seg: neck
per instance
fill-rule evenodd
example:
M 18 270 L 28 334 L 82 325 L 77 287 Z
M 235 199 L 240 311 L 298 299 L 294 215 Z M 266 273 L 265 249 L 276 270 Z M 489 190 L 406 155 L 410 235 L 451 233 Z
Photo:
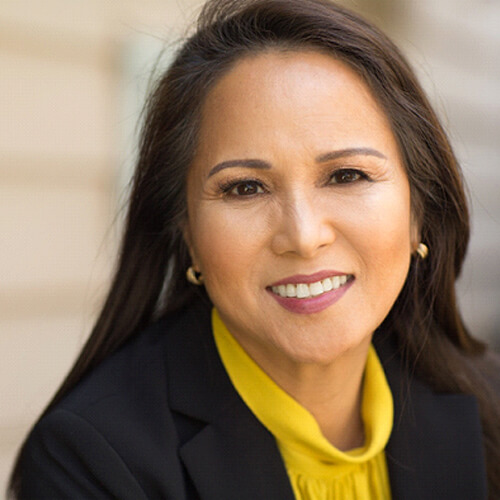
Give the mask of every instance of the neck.
M 344 451 L 362 446 L 364 442 L 364 427 L 361 414 L 363 375 L 369 346 L 372 339 L 368 339 L 360 345 L 343 354 L 328 365 L 322 365 L 293 363 L 290 367 L 290 362 L 278 363 L 274 360 L 254 359 L 269 376 L 289 394 L 313 415 L 326 439 L 338 449 Z
M 313 394 L 302 389 L 291 395 L 313 415 L 326 439 L 339 450 L 345 451 L 362 446 L 365 441 L 363 420 L 361 415 L 362 393 L 362 370 L 361 377 L 356 377 L 356 380 L 345 380 L 342 386 L 339 380 L 339 384 L 334 390 L 332 384 L 324 386 L 322 393 L 318 392 L 322 389 L 316 386 L 317 391 Z

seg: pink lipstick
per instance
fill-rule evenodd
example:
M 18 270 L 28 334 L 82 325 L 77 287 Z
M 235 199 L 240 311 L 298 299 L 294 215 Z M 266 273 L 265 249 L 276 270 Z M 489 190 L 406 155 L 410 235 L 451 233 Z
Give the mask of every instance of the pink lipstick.
M 278 281 L 269 286 L 267 290 L 276 301 L 283 307 L 292 312 L 302 314 L 310 314 L 320 312 L 336 302 L 343 296 L 354 282 L 354 275 L 330 270 L 327 270 L 309 275 L 294 275 Z

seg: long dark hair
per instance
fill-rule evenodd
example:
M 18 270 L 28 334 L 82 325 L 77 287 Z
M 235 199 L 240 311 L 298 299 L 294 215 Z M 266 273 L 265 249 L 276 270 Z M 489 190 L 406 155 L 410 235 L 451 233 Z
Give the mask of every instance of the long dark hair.
M 45 412 L 51 409 L 82 377 L 144 327 L 158 318 L 189 303 L 198 291 L 185 280 L 185 271 L 190 263 L 181 228 L 186 216 L 186 177 L 196 149 L 201 110 L 208 90 L 240 57 L 260 51 L 306 49 L 318 50 L 346 63 L 362 77 L 387 115 L 399 146 L 410 184 L 413 213 L 420 227 L 421 239 L 431 248 L 428 260 L 413 259 L 404 288 L 383 325 L 395 334 L 407 362 L 437 390 L 470 393 L 478 398 L 482 419 L 491 495 L 500 494 L 500 412 L 476 362 L 485 347 L 469 335 L 459 314 L 455 293 L 455 281 L 460 272 L 469 239 L 469 215 L 460 170 L 446 135 L 407 62 L 385 35 L 357 15 L 326 0 L 209 0 L 201 12 L 195 33 L 184 43 L 171 66 L 159 80 L 147 104 L 140 145 L 140 152 L 129 203 L 128 216 L 115 276 L 105 303 L 91 335 L 74 366 Z M 22 480 L 17 466 L 12 474 L 11 491 L 16 492 Z

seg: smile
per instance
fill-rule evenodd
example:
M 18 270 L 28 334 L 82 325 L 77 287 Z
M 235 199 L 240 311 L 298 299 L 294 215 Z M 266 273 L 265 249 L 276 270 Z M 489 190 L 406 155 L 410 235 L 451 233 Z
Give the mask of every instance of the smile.
M 289 298 L 306 299 L 323 295 L 323 294 L 332 290 L 336 290 L 343 286 L 354 277 L 351 275 L 337 275 L 332 277 L 321 280 L 311 283 L 284 284 L 271 287 L 272 292 L 277 295 L 284 298 Z

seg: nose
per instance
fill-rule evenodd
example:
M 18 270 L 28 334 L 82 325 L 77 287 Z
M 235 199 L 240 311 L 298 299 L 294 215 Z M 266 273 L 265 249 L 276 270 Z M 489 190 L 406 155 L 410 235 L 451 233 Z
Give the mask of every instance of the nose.
M 335 241 L 336 235 L 330 209 L 317 197 L 301 195 L 285 201 L 280 206 L 272 241 L 272 250 L 279 255 L 289 253 L 305 258 L 313 258 L 318 251 L 330 245 Z

